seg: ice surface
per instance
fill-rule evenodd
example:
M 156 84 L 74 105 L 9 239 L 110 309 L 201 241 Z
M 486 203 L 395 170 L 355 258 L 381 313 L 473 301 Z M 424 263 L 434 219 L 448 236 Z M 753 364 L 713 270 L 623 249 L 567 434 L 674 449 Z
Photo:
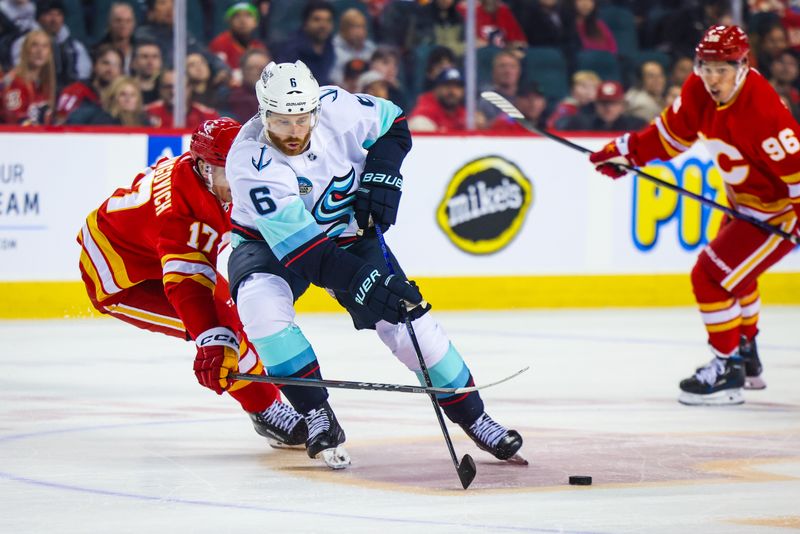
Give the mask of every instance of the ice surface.
M 746 393 L 746 405 L 720 408 L 687 407 L 676 403 L 677 383 L 710 358 L 699 317 L 692 308 L 436 314 L 469 364 L 478 384 L 496 380 L 528 364 L 530 372 L 482 393 L 489 413 L 498 421 L 519 430 L 526 440 L 523 450 L 531 465 L 526 468 L 499 463 L 472 445 L 456 426 L 450 427 L 458 454 L 471 453 L 479 471 L 470 490 L 461 490 L 428 399 L 421 395 L 331 389 L 331 402 L 347 434 L 353 467 L 336 473 L 307 458 L 303 451 L 271 450 L 231 398 L 219 397 L 196 384 L 191 368 L 194 346 L 111 320 L 0 322 L 0 532 L 48 533 L 125 532 L 426 532 L 746 533 L 787 532 L 800 526 L 800 307 L 764 307 L 758 341 L 768 389 Z M 346 315 L 302 315 L 297 320 L 317 350 L 325 377 L 415 384 L 413 375 L 394 359 L 372 332 L 354 332 Z M 569 487 L 568 475 L 592 475 L 593 487 Z

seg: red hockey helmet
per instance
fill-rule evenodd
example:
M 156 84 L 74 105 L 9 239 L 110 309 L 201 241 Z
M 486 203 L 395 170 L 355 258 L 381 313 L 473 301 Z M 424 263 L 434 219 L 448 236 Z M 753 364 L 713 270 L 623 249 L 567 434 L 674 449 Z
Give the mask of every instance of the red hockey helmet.
M 241 128 L 241 124 L 233 119 L 224 117 L 219 119 L 207 120 L 200 124 L 191 135 L 190 150 L 193 160 L 202 159 L 210 165 L 224 167 L 226 158 L 234 139 Z
M 728 26 L 722 25 L 716 25 L 708 28 L 696 48 L 696 60 L 706 62 L 715 61 L 738 62 L 744 59 L 749 53 L 749 40 L 746 33 L 739 26 L 733 25 Z

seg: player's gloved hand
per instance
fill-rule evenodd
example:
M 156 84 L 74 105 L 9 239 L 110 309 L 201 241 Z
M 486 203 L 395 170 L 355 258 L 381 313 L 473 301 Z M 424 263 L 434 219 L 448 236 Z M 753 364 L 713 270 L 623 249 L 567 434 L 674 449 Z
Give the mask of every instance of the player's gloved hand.
M 237 371 L 239 356 L 239 342 L 234 332 L 225 327 L 216 327 L 207 330 L 198 336 L 196 340 L 197 348 L 197 353 L 194 363 L 194 372 L 200 384 L 220 394 L 229 387 L 227 377 L 229 373 Z
M 360 178 L 360 186 L 356 193 L 354 208 L 356 222 L 361 229 L 368 229 L 370 217 L 375 225 L 380 225 L 383 230 L 396 222 L 398 209 L 401 196 L 402 176 L 397 172 L 386 169 L 380 169 L 368 164 Z
M 399 302 L 403 300 L 407 308 L 413 308 L 408 312 L 412 319 L 420 316 L 429 308 L 428 304 L 423 302 L 423 298 L 415 283 L 407 281 L 396 275 L 382 276 L 374 266 L 367 264 L 359 270 L 353 278 L 349 290 L 357 303 L 365 306 L 382 319 L 393 324 L 397 324 L 402 320 L 399 308 Z
M 589 156 L 590 162 L 594 164 L 597 171 L 613 179 L 617 179 L 631 172 L 626 169 L 617 166 L 617 164 L 631 165 L 632 163 L 629 157 L 629 142 L 630 134 L 625 134 L 619 138 L 606 144 L 602 149 L 593 153 Z

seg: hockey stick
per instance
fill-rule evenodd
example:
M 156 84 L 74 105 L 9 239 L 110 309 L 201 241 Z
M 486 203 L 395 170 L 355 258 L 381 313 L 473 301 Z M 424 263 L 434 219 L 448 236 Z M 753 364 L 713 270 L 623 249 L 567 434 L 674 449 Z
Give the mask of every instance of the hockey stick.
M 670 183 L 630 165 L 614 163 L 616 167 L 632 172 L 647 180 L 723 212 L 731 217 L 748 222 L 770 233 L 775 234 L 795 244 L 800 244 L 800 237 L 786 232 L 761 220 L 741 213 L 707 198 Z M 526 129 L 534 133 L 541 135 L 585 154 L 590 154 L 594 151 L 540 128 L 524 117 L 520 111 L 503 96 L 493 91 L 485 91 L 481 93 L 481 97 L 505 113 Z
M 437 394 L 456 395 L 469 393 L 492 387 L 505 382 L 527 371 L 530 367 L 526 367 L 506 377 L 491 383 L 475 386 L 456 388 L 445 388 L 383 383 L 350 381 L 343 380 L 279 377 L 242 373 L 231 373 L 228 378 L 237 380 L 285 385 L 324 388 L 328 387 L 332 388 L 410 393 L 425 394 Z
M 459 464 L 452 441 L 442 414 L 442 411 L 433 392 L 429 395 L 452 460 L 463 489 L 467 489 L 474 479 L 477 471 L 474 460 L 469 454 L 465 454 Z M 432 388 L 432 382 L 410 318 L 404 302 L 398 301 L 398 308 L 414 347 L 427 388 Z M 389 257 L 382 230 L 375 224 L 375 230 L 389 274 L 395 274 L 395 270 Z

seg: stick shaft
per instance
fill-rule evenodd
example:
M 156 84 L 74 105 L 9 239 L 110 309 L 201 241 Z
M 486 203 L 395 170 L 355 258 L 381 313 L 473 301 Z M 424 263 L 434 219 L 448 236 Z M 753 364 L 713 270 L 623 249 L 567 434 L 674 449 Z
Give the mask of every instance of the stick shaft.
M 474 477 L 474 472 L 467 476 L 463 475 L 459 463 L 449 432 L 435 394 L 430 392 L 429 396 L 452 461 L 464 489 L 468 487 Z M 404 323 L 419 362 L 422 373 L 427 387 L 431 389 L 432 383 L 428 369 L 423 356 L 409 315 L 404 302 L 399 300 L 398 307 L 401 318 Z M 390 260 L 382 231 L 378 224 L 375 227 L 377 237 L 382 250 L 387 267 L 390 273 L 394 274 L 395 270 Z

